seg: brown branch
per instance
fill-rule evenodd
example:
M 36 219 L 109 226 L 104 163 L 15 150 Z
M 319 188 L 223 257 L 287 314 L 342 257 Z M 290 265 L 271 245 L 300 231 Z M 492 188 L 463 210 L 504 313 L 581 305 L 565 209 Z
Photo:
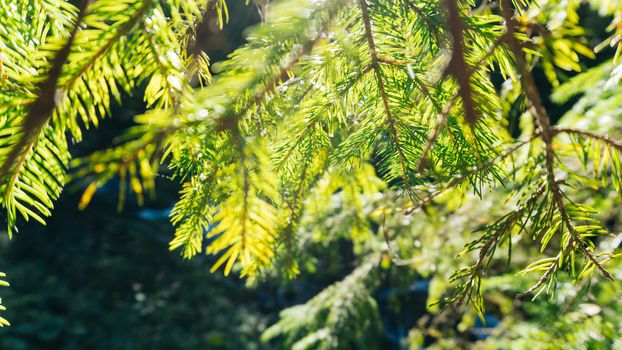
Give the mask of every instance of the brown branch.
M 476 111 L 475 104 L 473 98 L 473 93 L 470 83 L 473 71 L 472 67 L 467 64 L 465 60 L 465 55 L 464 36 L 465 26 L 460 13 L 460 9 L 457 0 L 446 0 L 445 5 L 447 9 L 447 25 L 452 38 L 453 50 L 451 58 L 448 67 L 448 73 L 454 76 L 458 83 L 459 87 L 459 93 L 461 97 L 465 114 L 466 121 L 472 126 L 478 121 L 479 117 Z
M 531 287 L 527 290 L 516 295 L 516 298 L 522 298 L 538 289 L 548 281 L 552 274 L 556 269 L 559 262 L 559 258 L 557 258 L 553 264 L 541 277 L 536 284 Z M 570 243 L 573 240 L 569 240 Z
M 430 134 L 427 141 L 417 168 L 417 170 L 420 174 L 425 169 L 427 158 L 429 153 L 436 142 L 441 129 L 447 121 L 447 119 L 451 110 L 455 105 L 460 94 L 454 94 L 445 107 L 441 111 L 437 122 L 434 128 Z M 502 37 L 499 37 L 483 57 L 480 58 L 475 66 L 478 67 L 482 66 L 492 55 L 499 45 L 503 42 Z
M 4 163 L 0 169 L 0 181 L 5 182 L 5 177 L 13 171 L 13 173 L 6 182 L 7 184 L 5 198 L 10 198 L 13 192 L 12 189 L 31 152 L 34 148 L 43 129 L 52 116 L 57 104 L 57 87 L 59 79 L 62 73 L 62 69 L 70 53 L 78 31 L 83 19 L 86 15 L 90 0 L 84 0 L 80 6 L 75 25 L 69 37 L 64 45 L 57 53 L 52 61 L 51 67 L 47 74 L 49 76 L 39 86 L 40 92 L 38 98 L 34 101 L 28 114 L 22 123 L 21 129 L 23 133 L 17 142 L 11 149 L 4 161 Z
M 448 103 L 444 108 L 440 108 L 431 96 L 427 87 L 427 86 L 415 78 L 418 83 L 419 88 L 434 105 L 434 106 L 439 112 L 439 118 L 432 132 L 429 136 L 425 146 L 420 160 L 417 169 L 420 174 L 424 170 L 428 154 L 435 143 L 441 128 L 446 122 L 451 109 L 457 102 L 458 97 L 463 96 L 462 89 L 450 99 Z M 478 61 L 474 67 L 481 67 L 494 53 L 497 48 L 503 43 L 504 39 L 503 36 L 497 39 L 486 53 Z M 400 60 L 390 56 L 375 54 L 379 62 L 385 63 L 390 65 L 401 66 L 406 65 L 410 62 L 404 60 Z M 411 1 L 409 6 L 414 6 Z
M 478 259 L 475 265 L 473 265 L 471 275 L 467 284 L 472 284 L 482 267 L 490 250 L 503 235 L 507 233 L 509 236 L 508 240 L 511 240 L 511 230 L 518 220 L 520 220 L 519 216 L 524 212 L 524 208 L 529 206 L 531 202 L 535 201 L 544 193 L 546 186 L 544 183 L 531 197 L 521 209 L 513 213 L 515 216 L 510 220 L 504 223 L 504 226 L 498 229 L 488 241 L 484 244 L 480 250 Z M 462 294 L 457 303 L 459 306 L 463 301 L 466 295 L 466 294 Z M 490 259 L 492 259 L 491 255 Z
M 606 135 L 602 135 L 583 130 L 573 129 L 569 128 L 565 128 L 551 127 L 551 131 L 556 135 L 557 134 L 562 133 L 579 136 L 584 138 L 588 138 L 603 142 L 614 148 L 620 152 L 622 152 L 622 144 L 618 141 L 612 139 Z
M 241 237 L 240 239 L 241 243 L 240 251 L 242 252 L 241 256 L 246 252 L 247 236 L 251 235 L 247 231 L 247 225 L 250 218 L 248 215 L 249 207 L 249 203 L 250 181 L 249 169 L 244 164 L 246 157 L 244 150 L 244 144 L 238 141 L 238 147 L 240 158 L 240 163 L 242 168 L 243 178 L 243 199 L 241 216 L 243 221 L 242 226 L 240 233 Z
M 585 256 L 589 260 L 597 267 L 606 278 L 613 280 L 613 276 L 599 263 L 588 249 L 572 225 L 564 203 L 562 191 L 555 177 L 555 153 L 553 147 L 553 137 L 555 133 L 554 129 L 551 127 L 547 113 L 541 101 L 538 89 L 531 73 L 527 66 L 527 62 L 523 53 L 521 45 L 514 35 L 513 29 L 516 26 L 509 0 L 502 0 L 502 14 L 505 21 L 506 29 L 506 34 L 503 36 L 514 54 L 518 66 L 522 72 L 521 78 L 523 87 L 528 101 L 535 112 L 536 118 L 541 129 L 541 136 L 545 146 L 545 153 L 548 185 L 563 222 L 577 246 Z
M 362 15 L 362 19 L 365 29 L 366 37 L 371 59 L 371 66 L 374 71 L 378 88 L 381 98 L 386 116 L 385 122 L 388 126 L 397 150 L 400 162 L 404 184 L 409 194 L 414 193 L 408 179 L 406 164 L 406 159 L 400 144 L 395 121 L 392 114 L 385 88 L 375 42 L 374 41 L 369 12 L 366 2 L 366 0 L 358 0 Z
M 471 274 L 466 285 L 472 285 L 479 276 L 479 272 L 482 267 L 490 249 L 499 239 L 506 231 L 501 230 L 497 230 L 491 239 L 487 241 L 481 249 L 478 255 L 478 259 L 472 267 Z M 456 305 L 461 305 L 464 301 L 467 296 L 471 292 L 470 288 L 466 288 L 460 296 L 456 302 Z
M 564 247 L 562 251 L 558 253 L 554 262 L 534 285 L 527 290 L 516 295 L 517 298 L 521 298 L 533 292 L 539 288 L 543 285 L 549 280 L 551 276 L 557 269 L 560 261 L 563 255 L 563 252 L 568 250 L 571 246 L 574 240 L 569 239 L 567 243 Z

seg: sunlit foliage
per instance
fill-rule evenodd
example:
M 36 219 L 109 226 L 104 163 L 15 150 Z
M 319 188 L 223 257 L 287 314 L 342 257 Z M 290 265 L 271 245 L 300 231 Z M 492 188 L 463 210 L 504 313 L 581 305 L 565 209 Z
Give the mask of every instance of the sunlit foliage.
M 595 209 L 575 189 L 586 187 L 597 193 L 622 189 L 621 142 L 583 124 L 583 116 L 619 108 L 619 9 L 606 1 L 592 1 L 604 15 L 614 15 L 610 35 L 595 51 L 611 45 L 617 48 L 612 61 L 567 80 L 566 75 L 582 70 L 581 58 L 596 57 L 578 18 L 579 1 L 483 1 L 410 1 L 282 0 L 270 4 L 263 23 L 247 31 L 247 42 L 224 61 L 210 66 L 209 51 L 195 35 L 205 13 L 216 12 L 222 26 L 228 19 L 224 1 L 82 0 L 77 7 L 61 0 L 36 0 L 1 4 L 1 53 L 0 186 L 10 236 L 21 218 L 44 222 L 64 186 L 67 167 L 86 188 L 80 206 L 84 208 L 100 186 L 117 175 L 120 179 L 120 206 L 130 190 L 141 204 L 146 193 L 154 194 L 154 179 L 163 165 L 184 185 L 170 218 L 177 228 L 169 246 L 188 259 L 203 251 L 220 256 L 212 269 L 237 272 L 251 281 L 271 273 L 294 277 L 299 271 L 308 241 L 329 241 L 344 233 L 354 240 L 356 253 L 365 263 L 348 277 L 305 305 L 283 312 L 283 320 L 267 332 L 267 339 L 286 333 L 287 344 L 300 348 L 339 347 L 334 329 L 349 329 L 327 315 L 331 329 L 288 322 L 302 311 L 325 317 L 326 305 L 341 297 L 352 316 L 371 320 L 368 278 L 356 279 L 371 264 L 393 263 L 404 265 L 403 254 L 417 255 L 417 249 L 404 249 L 401 235 L 414 226 L 395 223 L 419 221 L 422 212 L 459 204 L 440 200 L 449 194 L 466 202 L 501 194 L 493 219 L 465 229 L 473 230 L 461 254 L 468 263 L 449 276 L 451 284 L 437 300 L 442 306 L 468 304 L 484 319 L 484 282 L 500 250 L 506 250 L 509 262 L 515 249 L 531 251 L 520 273 L 532 281 L 519 296 L 554 293 L 560 277 L 580 283 L 597 275 L 613 279 L 607 267 L 620 253 L 599 246 L 611 236 Z M 128 131 L 120 145 L 71 162 L 67 144 L 82 140 L 82 129 L 97 125 L 109 114 L 111 101 L 141 88 L 149 110 L 135 119 L 139 125 Z M 540 69 L 556 90 L 553 98 L 560 103 L 583 94 L 565 118 L 569 125 L 553 125 L 531 70 Z M 507 110 L 518 109 L 522 122 L 519 139 L 507 133 Z

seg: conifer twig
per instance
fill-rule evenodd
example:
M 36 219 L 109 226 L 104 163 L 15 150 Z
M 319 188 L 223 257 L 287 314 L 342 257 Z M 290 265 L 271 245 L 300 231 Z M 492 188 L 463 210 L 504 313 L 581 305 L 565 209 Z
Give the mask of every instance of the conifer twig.
M 450 188 L 460 185 L 471 176 L 476 174 L 493 166 L 498 162 L 508 157 L 525 145 L 530 143 L 541 135 L 538 132 L 528 139 L 520 142 L 511 148 L 507 150 L 498 156 L 479 165 L 477 168 L 455 177 L 450 181 L 449 181 L 445 187 L 433 193 L 428 195 L 415 204 L 405 209 L 403 214 L 407 215 L 422 207 L 430 202 L 435 198 Z
M 502 14 L 505 21 L 506 29 L 506 35 L 503 36 L 514 54 L 518 66 L 521 71 L 521 78 L 526 96 L 532 107 L 541 130 L 541 137 L 545 145 L 545 155 L 548 185 L 563 222 L 570 234 L 571 238 L 587 259 L 591 261 L 601 272 L 608 279 L 613 280 L 613 276 L 601 265 L 587 248 L 572 224 L 563 201 L 563 195 L 555 176 L 555 153 L 553 147 L 553 137 L 555 133 L 554 129 L 550 125 L 549 118 L 540 98 L 539 93 L 532 75 L 529 69 L 524 55 L 522 51 L 521 45 L 514 35 L 515 21 L 512 14 L 511 5 L 509 0 L 502 0 Z
M 420 159 L 417 168 L 417 172 L 422 173 L 425 169 L 427 161 L 428 156 L 432 148 L 436 142 L 438 137 L 440 133 L 441 128 L 445 125 L 449 116 L 451 110 L 456 104 L 458 95 L 454 95 L 454 96 L 445 106 L 441 111 L 438 119 L 432 131 L 429 135 L 425 145 Z
M 385 122 L 388 126 L 397 150 L 400 162 L 400 165 L 405 186 L 410 196 L 414 193 L 410 184 L 408 177 L 406 165 L 406 159 L 401 146 L 400 143 L 396 127 L 396 123 L 393 117 L 386 93 L 377 51 L 376 45 L 374 41 L 370 18 L 366 0 L 359 0 L 358 2 L 361 10 L 363 23 L 365 28 L 365 32 L 371 60 L 371 66 L 374 71 L 379 92 L 386 116 Z
M 461 97 L 466 121 L 472 126 L 478 121 L 479 117 L 476 111 L 471 85 L 471 78 L 474 70 L 465 62 L 465 55 L 464 36 L 465 26 L 460 13 L 460 9 L 457 0 L 446 0 L 445 5 L 447 9 L 447 22 L 452 39 L 452 54 L 451 59 L 447 68 L 447 73 L 453 75 L 457 81 L 459 86 L 459 93 Z
M 250 111 L 252 107 L 259 104 L 267 98 L 277 87 L 280 82 L 284 82 L 290 79 L 290 72 L 299 62 L 301 58 L 309 54 L 315 46 L 322 38 L 321 33 L 325 32 L 332 19 L 336 13 L 339 6 L 337 6 L 328 13 L 328 18 L 323 25 L 313 37 L 301 44 L 302 48 L 291 52 L 291 57 L 286 64 L 282 65 L 277 74 L 273 75 L 255 95 L 236 112 L 231 110 L 219 119 L 219 130 L 230 130 L 235 133 L 240 119 Z
M 612 139 L 606 135 L 602 135 L 587 131 L 583 130 L 569 128 L 565 128 L 551 127 L 551 131 L 555 134 L 563 133 L 567 134 L 580 136 L 584 138 L 588 138 L 603 142 L 613 147 L 618 151 L 622 152 L 622 144 L 618 141 Z
M 309 134 L 308 130 L 312 129 L 319 122 L 319 118 L 314 118 L 306 127 L 307 130 L 303 130 L 301 135 L 297 138 L 295 143 L 290 147 L 285 155 L 280 161 L 276 164 L 275 169 L 280 170 L 284 165 L 287 159 L 289 159 L 296 149 L 300 144 L 304 138 L 306 138 Z M 352 87 L 364 76 L 372 70 L 371 66 L 367 66 L 358 76 L 347 84 L 343 89 L 342 94 L 347 94 Z M 327 102 L 326 107 L 333 103 Z M 305 96 L 308 92 L 310 91 L 305 91 Z
M 64 90 L 70 89 L 76 82 L 81 77 L 96 63 L 98 59 L 112 47 L 122 37 L 130 32 L 138 22 L 147 12 L 153 3 L 153 0 L 145 0 L 143 4 L 131 18 L 121 26 L 114 36 L 91 57 L 82 67 L 79 72 L 69 79 L 65 85 L 64 83 Z M 92 0 L 84 0 L 87 2 Z
M 560 251 L 551 265 L 536 283 L 531 287 L 525 291 L 520 293 L 516 295 L 517 298 L 521 298 L 533 292 L 539 288 L 547 282 L 551 276 L 557 269 L 564 252 L 571 248 L 574 239 L 569 239 L 565 246 L 563 247 L 562 251 Z
M 428 29 L 432 32 L 436 39 L 439 45 L 443 45 L 443 38 L 438 29 L 431 21 L 423 12 L 423 11 L 416 6 L 411 0 L 405 0 L 408 6 L 421 20 L 423 20 Z
M 51 67 L 47 74 L 47 79 L 42 82 L 39 86 L 40 90 L 38 98 L 34 101 L 27 116 L 22 123 L 22 134 L 16 143 L 11 149 L 4 161 L 0 170 L 0 183 L 6 182 L 7 186 L 5 196 L 11 196 L 14 183 L 18 180 L 19 175 L 36 143 L 41 132 L 51 117 L 57 105 L 57 85 L 62 73 L 62 69 L 66 62 L 72 49 L 73 44 L 83 20 L 86 15 L 90 0 L 82 0 L 74 27 L 67 40 L 60 50 L 56 54 L 52 61 Z M 12 171 L 14 173 L 7 179 L 5 179 Z
M 451 110 L 455 105 L 460 94 L 456 92 L 446 105 L 440 112 L 438 120 L 429 136 L 425 145 L 416 170 L 420 173 L 424 171 L 429 153 L 434 145 L 440 133 L 440 129 L 444 126 Z M 479 67 L 485 63 L 494 53 L 497 48 L 501 45 L 503 37 L 499 37 L 484 55 L 484 56 L 479 59 L 475 66 L 475 67 Z

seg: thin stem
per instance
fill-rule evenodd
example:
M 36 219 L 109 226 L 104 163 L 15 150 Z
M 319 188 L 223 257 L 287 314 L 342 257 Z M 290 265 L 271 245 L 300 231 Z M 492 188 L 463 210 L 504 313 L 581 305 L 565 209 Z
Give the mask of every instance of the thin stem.
M 569 239 L 562 251 L 559 252 L 555 259 L 555 260 L 547 270 L 541 277 L 536 284 L 531 287 L 527 290 L 516 295 L 517 298 L 521 298 L 535 291 L 543 285 L 549 280 L 552 275 L 557 269 L 564 252 L 571 248 L 573 241 L 572 239 Z
M 410 195 L 414 193 L 410 184 L 407 173 L 406 158 L 401 147 L 396 126 L 395 120 L 392 114 L 385 88 L 375 42 L 374 41 L 369 12 L 366 1 L 364 0 L 358 0 L 362 15 L 362 19 L 364 24 L 367 42 L 370 53 L 371 62 L 371 66 L 374 71 L 378 88 L 386 116 L 385 122 L 388 126 L 399 157 L 400 165 L 405 186 Z
M 561 133 L 580 136 L 584 138 L 589 138 L 597 140 L 605 143 L 609 145 L 622 153 L 622 143 L 612 139 L 609 136 L 605 135 L 596 134 L 588 131 L 569 128 L 562 128 L 552 127 L 551 130 L 555 135 Z
M 539 93 L 532 75 L 530 71 L 527 67 L 527 63 L 520 44 L 513 34 L 513 30 L 515 23 L 509 0 L 502 0 L 503 9 L 502 14 L 506 23 L 506 34 L 503 36 L 513 52 L 517 63 L 522 72 L 521 78 L 526 96 L 532 107 L 541 130 L 541 137 L 545 144 L 545 154 L 548 185 L 563 222 L 577 246 L 585 256 L 589 260 L 597 267 L 606 278 L 613 280 L 613 276 L 599 263 L 588 249 L 571 223 L 570 219 L 563 201 L 563 193 L 555 177 L 555 153 L 553 147 L 553 137 L 556 131 L 551 127 L 547 113 L 541 101 Z

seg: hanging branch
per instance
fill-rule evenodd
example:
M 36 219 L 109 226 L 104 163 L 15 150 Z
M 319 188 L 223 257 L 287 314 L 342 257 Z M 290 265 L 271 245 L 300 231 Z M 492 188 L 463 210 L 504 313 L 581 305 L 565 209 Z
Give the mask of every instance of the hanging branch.
M 144 159 L 155 160 L 167 152 L 162 148 L 167 139 L 179 129 L 179 125 L 170 123 L 165 126 L 158 128 L 152 127 L 149 132 L 136 139 L 113 148 L 97 152 L 86 158 L 91 163 L 97 164 L 100 157 L 112 154 L 116 152 L 121 153 L 122 159 L 115 159 L 119 165 L 118 169 L 113 173 L 118 174 L 126 170 L 129 165 L 141 160 L 142 154 L 148 153 Z M 184 72 L 185 80 L 191 83 L 196 81 L 199 74 L 197 59 L 205 49 L 203 41 L 196 37 L 198 32 L 204 32 L 209 24 L 208 17 L 217 5 L 217 0 L 209 0 L 202 10 L 202 15 L 197 19 L 182 34 L 185 50 L 189 60 Z M 65 88 L 70 87 L 95 63 L 97 58 L 102 56 L 108 50 L 123 36 L 128 34 L 139 21 L 143 31 L 148 32 L 145 22 L 140 20 L 147 14 L 154 0 L 146 0 L 138 11 L 119 29 L 114 37 L 92 57 L 70 81 Z M 79 203 L 79 208 L 84 209 L 89 203 L 97 188 L 101 186 L 112 177 L 101 172 L 85 189 Z M 186 91 L 175 91 L 172 106 L 169 113 L 171 117 L 177 116 L 181 111 Z M 160 57 L 155 48 L 155 43 L 152 35 L 148 33 L 149 39 L 149 48 L 154 57 Z M 154 167 L 152 172 L 153 176 L 162 176 L 157 173 L 159 163 L 153 161 Z M 122 208 L 125 196 L 119 195 L 118 210 Z M 79 167 L 85 163 L 79 159 L 74 161 L 73 167 Z M 125 183 L 120 183 L 120 193 L 123 194 L 125 189 Z M 161 70 L 166 70 L 159 58 L 157 62 Z M 146 151 L 152 147 L 152 151 Z
M 305 138 L 309 136 L 309 132 L 305 130 L 296 140 L 294 144 L 289 148 L 283 158 L 276 164 L 275 169 L 278 170 L 282 169 L 287 160 L 291 157 L 296 149 Z M 345 95 L 368 73 L 372 70 L 371 64 L 364 69 L 351 81 L 342 89 L 341 94 Z M 314 118 L 307 126 L 307 130 L 312 130 L 317 124 L 320 120 L 320 118 Z M 327 108 L 333 103 L 331 101 L 327 101 L 324 106 Z M 304 95 L 308 94 L 311 89 L 305 91 Z
M 19 189 L 20 176 L 27 167 L 29 159 L 36 148 L 41 136 L 52 117 L 58 103 L 57 88 L 58 82 L 61 76 L 63 67 L 67 61 L 77 34 L 87 12 L 91 0 L 83 0 L 80 6 L 73 29 L 65 43 L 52 60 L 51 67 L 47 73 L 47 78 L 38 85 L 39 94 L 32 104 L 28 113 L 21 123 L 19 133 L 15 134 L 16 142 L 9 149 L 0 170 L 0 186 L 4 191 L 4 198 L 0 201 L 7 210 L 8 232 L 9 238 L 12 237 L 12 226 L 15 222 L 15 198 L 20 196 Z M 33 217 L 43 223 L 43 221 L 36 213 L 22 206 L 20 210 L 28 213 Z M 38 209 L 46 213 L 45 206 L 39 204 Z M 52 176 L 51 178 L 60 183 L 60 180 Z
M 424 171 L 429 153 L 436 142 L 440 133 L 440 129 L 445 125 L 450 112 L 457 102 L 458 97 L 460 97 L 460 91 L 454 95 L 440 112 L 438 119 L 433 129 L 428 138 L 423 150 L 421 158 L 417 167 L 417 171 L 420 173 Z M 499 37 L 482 58 L 480 58 L 475 66 L 478 67 L 482 66 L 494 53 L 497 48 L 503 43 L 503 37 Z M 437 110 L 441 110 L 438 107 Z
M 466 181 L 469 177 L 494 166 L 494 165 L 510 156 L 524 146 L 530 143 L 541 135 L 538 131 L 533 136 L 526 140 L 522 141 L 504 152 L 498 156 L 483 163 L 474 169 L 463 174 L 456 176 L 450 181 L 446 185 L 445 187 L 423 198 L 416 204 L 405 209 L 403 214 L 407 215 L 421 208 L 430 202 L 435 198 L 449 189 L 458 186 Z
M 284 65 L 280 69 L 278 73 L 271 77 L 264 87 L 254 95 L 252 99 L 248 102 L 237 112 L 230 111 L 219 119 L 219 129 L 222 131 L 229 130 L 235 133 L 235 130 L 240 119 L 250 111 L 253 106 L 261 104 L 277 87 L 280 82 L 286 82 L 291 78 L 289 73 L 300 60 L 304 56 L 308 55 L 316 44 L 321 38 L 320 33 L 325 31 L 325 27 L 312 39 L 307 41 L 303 44 L 302 49 L 292 52 L 293 57 Z
M 479 117 L 476 111 L 475 104 L 473 98 L 473 93 L 470 82 L 473 72 L 472 68 L 466 63 L 465 58 L 464 36 L 465 26 L 461 16 L 457 0 L 446 0 L 445 3 L 447 10 L 447 24 L 452 40 L 452 47 L 453 47 L 451 59 L 447 68 L 447 72 L 455 77 L 459 85 L 459 93 L 461 97 L 465 114 L 465 118 L 468 124 L 472 126 L 478 121 Z
M 555 153 L 553 147 L 553 138 L 555 134 L 555 130 L 551 127 L 547 113 L 541 101 L 540 96 L 532 75 L 527 65 L 520 42 L 515 38 L 513 28 L 515 28 L 515 23 L 509 0 L 502 0 L 502 14 L 505 21 L 506 31 L 504 38 L 513 52 L 518 66 L 522 72 L 521 79 L 525 92 L 526 96 L 532 107 L 541 130 L 541 137 L 545 145 L 545 154 L 548 186 L 563 222 L 571 236 L 571 239 L 586 257 L 589 260 L 597 267 L 606 278 L 613 280 L 613 277 L 592 254 L 581 239 L 571 222 L 563 200 L 563 194 L 555 175 Z
M 59 50 L 54 58 L 50 69 L 47 74 L 48 78 L 39 85 L 39 97 L 33 103 L 27 117 L 23 120 L 21 129 L 23 134 L 12 148 L 0 170 L 0 179 L 4 180 L 7 175 L 11 172 L 11 167 L 15 164 L 15 171 L 7 183 L 10 188 L 19 175 L 21 169 L 24 165 L 42 130 L 50 119 L 57 104 L 57 89 L 58 81 L 61 75 L 63 67 L 71 51 L 72 46 L 83 19 L 86 15 L 87 10 L 90 0 L 84 0 L 81 4 L 75 25 L 69 37 L 63 47 Z M 8 188 L 7 195 L 12 191 Z
M 406 165 L 406 159 L 401 146 L 400 143 L 396 127 L 396 123 L 392 114 L 388 100 L 387 94 L 385 88 L 375 42 L 374 41 L 369 11 L 366 0 L 359 0 L 358 2 L 362 15 L 362 19 L 364 24 L 366 37 L 370 55 L 371 62 L 371 66 L 374 71 L 379 92 L 382 102 L 384 110 L 386 115 L 385 122 L 387 124 L 398 153 L 404 184 L 409 194 L 414 193 L 410 184 L 408 177 Z
M 567 243 L 557 255 L 555 259 L 551 265 L 536 283 L 531 287 L 525 291 L 520 293 L 516 295 L 517 298 L 521 298 L 526 296 L 535 291 L 545 284 L 555 272 L 558 268 L 561 260 L 563 258 L 564 252 L 571 248 L 574 239 L 569 239 Z
M 322 33 L 326 32 L 340 6 L 334 6 L 327 10 L 328 14 L 315 34 L 306 40 L 300 43 L 299 48 L 289 53 L 287 62 L 281 66 L 275 74 L 264 79 L 259 72 L 244 88 L 255 93 L 239 108 L 235 108 L 235 104 L 230 105 L 228 110 L 218 118 L 216 130 L 222 132 L 229 132 L 232 143 L 236 146 L 242 179 L 238 194 L 242 197 L 237 209 L 241 223 L 233 225 L 223 217 L 215 217 L 220 221 L 214 230 L 215 234 L 220 234 L 208 248 L 208 252 L 213 253 L 225 251 L 213 266 L 212 272 L 226 262 L 224 273 L 227 275 L 238 258 L 242 260 L 243 269 L 242 276 L 248 276 L 252 278 L 256 275 L 258 265 L 248 259 L 257 260 L 266 264 L 274 257 L 274 251 L 269 248 L 275 240 L 277 227 L 273 204 L 258 198 L 259 189 L 256 181 L 264 175 L 260 173 L 253 173 L 256 169 L 247 163 L 255 160 L 248 153 L 249 144 L 245 137 L 242 126 L 242 120 L 254 107 L 262 104 L 277 88 L 282 83 L 286 84 L 291 78 L 291 72 L 302 57 L 310 54 L 318 42 L 323 38 Z M 265 216 L 269 213 L 262 213 L 263 219 L 259 221 L 255 219 L 259 215 L 260 209 L 264 211 L 270 210 L 269 219 Z M 274 203 L 278 200 L 267 193 L 263 193 Z M 271 167 L 265 164 L 259 164 L 258 169 L 266 169 Z M 227 201 L 235 200 L 233 193 Z M 307 176 L 304 170 L 301 182 Z M 341 1 L 335 4 L 340 5 Z M 299 195 L 298 191 L 295 196 Z
M 524 146 L 531 143 L 534 140 L 539 137 L 539 133 L 536 133 L 530 138 L 521 142 L 499 155 L 499 156 L 484 163 L 475 169 L 455 178 L 444 187 L 426 196 L 412 206 L 404 210 L 403 214 L 408 215 L 428 204 L 435 198 L 444 193 L 451 188 L 458 186 L 466 181 L 469 177 L 493 166 L 500 161 L 505 159 Z M 386 229 L 384 216 L 386 215 L 386 211 L 383 210 L 382 233 L 386 244 L 390 252 L 392 249 L 392 245 L 391 240 L 395 237 L 391 237 Z M 395 254 L 393 261 L 396 266 L 403 266 L 410 265 L 413 259 L 403 260 L 396 255 Z

